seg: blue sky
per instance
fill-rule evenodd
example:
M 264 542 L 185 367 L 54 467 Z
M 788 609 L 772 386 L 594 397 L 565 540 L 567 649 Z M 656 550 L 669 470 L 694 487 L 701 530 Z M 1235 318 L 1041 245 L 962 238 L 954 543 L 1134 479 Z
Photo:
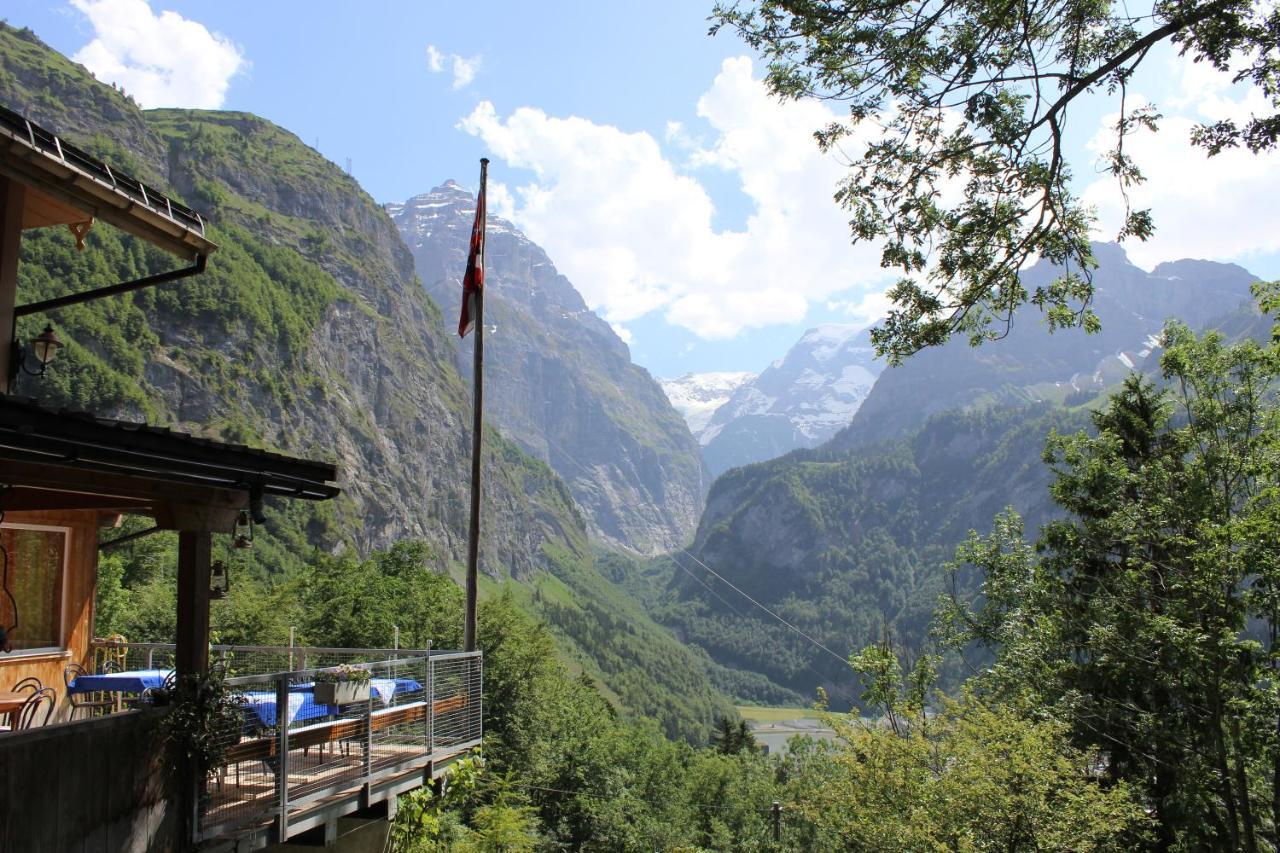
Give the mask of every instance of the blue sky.
M 656 0 L 638 5 L 591 2 L 350 3 L 142 0 L 61 0 L 5 10 L 10 24 L 30 27 L 53 47 L 82 61 L 103 80 L 121 82 L 146 106 L 188 106 L 251 111 L 277 122 L 353 173 L 378 201 L 400 201 L 451 178 L 474 187 L 480 156 L 491 156 L 491 208 L 509 216 L 543 246 L 593 306 L 631 343 L 634 359 L 662 377 L 707 370 L 760 370 L 818 322 L 863 323 L 877 316 L 887 279 L 878 268 L 876 247 L 849 247 L 843 214 L 829 200 L 841 166 L 817 153 L 808 134 L 835 113 L 819 103 L 780 105 L 762 91 L 759 65 L 732 36 L 707 37 L 709 0 Z M 1183 256 L 1235 260 L 1265 278 L 1280 277 L 1280 160 L 1243 155 L 1208 163 L 1184 141 L 1190 122 L 1249 110 L 1249 94 L 1165 54 L 1153 56 L 1134 90 L 1157 101 L 1166 115 L 1164 133 L 1132 144 L 1152 178 L 1134 201 L 1154 207 L 1158 238 L 1129 250 L 1140 267 Z M 1116 210 L 1113 188 L 1093 174 L 1090 144 L 1109 108 L 1098 104 L 1073 115 L 1077 190 L 1099 206 L 1105 228 Z

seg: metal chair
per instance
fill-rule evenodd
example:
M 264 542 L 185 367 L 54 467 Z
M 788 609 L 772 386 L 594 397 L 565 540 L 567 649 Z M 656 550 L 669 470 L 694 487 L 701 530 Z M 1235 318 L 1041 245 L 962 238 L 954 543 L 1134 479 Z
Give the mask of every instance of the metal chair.
M 78 711 L 85 710 L 91 715 L 114 708 L 115 702 L 111 697 L 102 698 L 100 694 L 73 693 L 73 684 L 77 677 L 89 674 L 84 668 L 78 664 L 73 663 L 64 667 L 64 682 L 67 689 L 67 697 L 72 707 L 70 716 L 73 720 Z
M 56 703 L 56 695 L 52 688 L 45 687 L 40 689 L 29 697 L 20 710 L 17 727 L 20 730 L 32 728 L 37 725 L 42 726 L 47 725 L 53 713 Z M 40 719 L 40 714 L 42 707 L 45 715 Z
M 44 686 L 39 678 L 31 676 L 18 681 L 12 688 L 12 692 L 17 693 L 21 693 L 26 692 L 35 693 L 41 690 Z
M 113 644 L 109 646 L 95 645 L 94 650 L 95 665 L 99 671 L 122 671 L 127 669 L 127 640 L 123 635 L 116 633 L 105 638 L 100 642 Z M 113 670 L 105 670 L 105 666 L 112 666 Z

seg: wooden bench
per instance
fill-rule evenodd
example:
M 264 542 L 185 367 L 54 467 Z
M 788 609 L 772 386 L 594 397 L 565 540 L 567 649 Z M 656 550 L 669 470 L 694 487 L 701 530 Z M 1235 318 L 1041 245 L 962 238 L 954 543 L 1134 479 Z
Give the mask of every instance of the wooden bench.
M 289 730 L 288 745 L 290 750 L 306 748 L 348 739 L 361 738 L 365 733 L 365 718 L 355 718 L 324 722 Z M 420 722 L 427 718 L 428 706 L 425 700 L 372 712 L 369 717 L 369 727 L 375 732 L 399 725 Z M 243 741 L 229 748 L 225 760 L 227 764 L 258 760 L 265 761 L 276 757 L 278 742 L 275 736 L 266 736 Z M 435 716 L 465 708 L 468 700 L 466 696 L 459 695 L 434 701 L 430 709 Z

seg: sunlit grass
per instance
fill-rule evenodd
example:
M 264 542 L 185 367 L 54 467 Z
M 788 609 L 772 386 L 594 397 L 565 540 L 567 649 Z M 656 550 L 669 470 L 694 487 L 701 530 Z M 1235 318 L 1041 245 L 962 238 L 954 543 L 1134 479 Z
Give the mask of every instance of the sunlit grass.
M 813 709 L 782 707 L 747 706 L 736 706 L 739 713 L 743 719 L 755 722 L 774 722 L 797 719 L 808 718 L 817 719 L 821 713 Z

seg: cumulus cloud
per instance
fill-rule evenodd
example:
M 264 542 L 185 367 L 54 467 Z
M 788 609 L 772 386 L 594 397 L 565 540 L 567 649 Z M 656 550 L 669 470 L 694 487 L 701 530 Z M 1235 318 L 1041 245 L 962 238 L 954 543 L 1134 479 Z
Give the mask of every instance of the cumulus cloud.
M 472 82 L 475 77 L 480 65 L 480 57 L 464 58 L 460 56 L 452 55 L 453 89 L 460 89 Z
M 1280 156 L 1231 149 L 1212 157 L 1190 143 L 1191 130 L 1200 122 L 1231 118 L 1240 121 L 1267 111 L 1264 97 L 1255 89 L 1232 85 L 1229 75 L 1218 72 L 1204 63 L 1192 63 L 1179 59 L 1171 60 L 1170 79 L 1176 81 L 1173 96 L 1164 100 L 1165 114 L 1156 133 L 1142 132 L 1126 139 L 1125 148 L 1143 171 L 1147 182 L 1129 190 L 1134 209 L 1150 208 L 1157 231 L 1146 243 L 1128 239 L 1124 245 L 1132 261 L 1148 268 L 1162 261 L 1186 257 L 1247 262 L 1251 255 L 1280 251 L 1280 209 L 1274 201 L 1280 194 Z M 1081 197 L 1099 212 L 1097 234 L 1100 239 L 1114 239 L 1123 219 L 1123 200 L 1114 178 L 1105 175 L 1087 186 Z M 1114 143 L 1110 131 L 1117 117 L 1109 115 L 1089 144 L 1090 151 L 1099 156 Z
M 181 107 L 214 109 L 222 107 L 231 78 L 248 66 L 239 47 L 226 38 L 172 11 L 153 12 L 147 0 L 71 0 L 73 6 L 86 16 L 94 31 L 94 38 L 72 57 L 83 64 L 100 80 L 120 85 L 144 107 Z
M 817 150 L 811 132 L 837 116 L 819 102 L 778 103 L 753 76 L 749 58 L 726 59 L 713 83 L 697 104 L 697 112 L 710 128 L 709 143 L 688 153 L 691 137 L 680 124 L 666 127 L 668 143 L 688 156 L 688 170 L 668 157 L 655 137 L 575 117 L 556 117 L 530 106 L 501 117 L 491 103 L 482 102 L 459 125 L 484 141 L 493 156 L 511 166 L 532 171 L 533 179 L 510 190 L 512 218 L 549 252 L 591 305 L 616 327 L 654 311 L 703 338 L 727 338 L 745 329 L 802 320 L 811 303 L 842 293 L 850 300 L 881 292 L 887 282 L 875 246 L 850 247 L 846 217 L 830 199 L 845 167 Z M 750 214 L 740 231 L 714 228 L 714 203 L 696 175 L 711 168 L 731 174 L 750 203 Z
M 452 75 L 452 88 L 456 90 L 464 88 L 473 81 L 479 69 L 481 62 L 481 56 L 476 56 L 467 58 L 456 54 L 446 54 L 434 46 L 429 44 L 426 49 L 429 70 L 434 73 L 443 73 L 448 66 Z
M 827 310 L 846 315 L 858 325 L 871 325 L 885 317 L 892 306 L 891 302 L 885 293 L 881 291 L 872 291 L 861 295 L 856 298 L 830 300 L 826 302 Z

